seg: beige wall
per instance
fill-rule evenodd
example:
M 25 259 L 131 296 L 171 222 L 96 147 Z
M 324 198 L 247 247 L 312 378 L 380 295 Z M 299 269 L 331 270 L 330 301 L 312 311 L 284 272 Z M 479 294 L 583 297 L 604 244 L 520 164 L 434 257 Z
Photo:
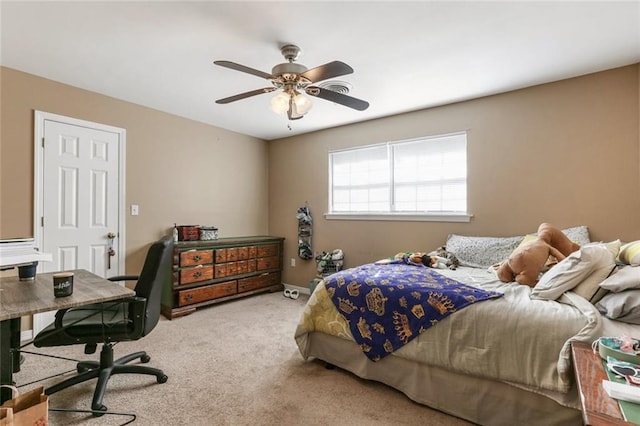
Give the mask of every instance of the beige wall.
M 166 232 L 173 222 L 218 225 L 222 236 L 268 234 L 286 237 L 284 283 L 305 286 L 314 275 L 315 262 L 298 259 L 296 255 L 296 209 L 307 201 L 314 215 L 313 249 L 319 251 L 341 247 L 345 252 L 348 267 L 406 250 L 430 250 L 445 242 L 447 234 L 510 236 L 534 231 L 540 222 L 548 221 L 562 227 L 583 224 L 589 225 L 593 239 L 640 239 L 636 217 L 640 207 L 640 66 L 636 65 L 484 98 L 333 129 L 267 143 L 260 140 L 9 69 L 0 68 L 1 111 L 0 176 L 0 238 L 32 235 L 33 159 L 33 110 L 40 110 L 127 129 L 127 204 L 140 204 L 140 217 L 127 216 L 127 272 L 139 271 L 147 244 Z M 327 221 L 322 217 L 327 208 L 327 150 L 462 130 L 468 130 L 469 208 L 474 217 L 470 223 L 353 221 Z M 289 267 L 290 257 L 296 257 L 296 267 Z
M 139 273 L 149 243 L 168 232 L 173 223 L 212 225 L 219 227 L 221 236 L 260 235 L 268 232 L 268 212 L 267 208 L 268 154 L 267 142 L 123 101 L 5 68 L 0 68 L 1 95 L 0 192 L 0 238 L 33 236 L 33 147 L 34 109 L 118 127 L 126 129 L 126 204 L 140 204 L 140 216 L 126 216 L 126 273 Z
M 444 243 L 449 233 L 486 236 L 511 236 L 534 232 L 540 223 L 546 221 L 561 227 L 588 224 L 593 240 L 639 239 L 638 213 L 640 209 L 640 123 L 639 98 L 640 66 L 634 65 L 604 72 L 488 97 L 275 141 L 269 144 L 270 179 L 269 188 L 269 233 L 286 237 L 284 283 L 305 286 L 314 277 L 315 262 L 297 259 L 295 210 L 307 201 L 314 217 L 313 250 L 318 251 L 343 248 L 347 267 L 393 255 L 400 251 L 429 251 Z M 463 130 L 468 131 L 468 207 L 474 218 L 468 223 L 363 221 L 324 220 L 328 199 L 327 150 Z M 292 268 L 289 262 L 290 257 L 296 257 L 296 267 Z

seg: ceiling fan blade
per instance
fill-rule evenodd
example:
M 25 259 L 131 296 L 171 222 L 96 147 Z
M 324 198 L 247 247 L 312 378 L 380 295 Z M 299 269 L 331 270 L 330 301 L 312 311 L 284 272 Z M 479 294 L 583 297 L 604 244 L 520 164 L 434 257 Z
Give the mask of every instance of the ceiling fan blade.
M 323 89 L 319 87 L 315 86 L 310 86 L 305 89 L 307 94 L 336 103 L 361 111 L 365 110 L 369 107 L 369 103 L 363 100 L 358 99 L 353 97 L 329 90 Z
M 274 92 L 272 91 L 278 90 L 274 87 L 266 87 L 268 88 L 263 88 L 239 94 L 225 98 L 214 101 L 219 104 L 225 104 L 243 99 L 257 95 L 267 93 Z
M 228 61 L 214 61 L 214 64 L 231 69 L 238 71 L 244 72 L 250 74 L 267 79 L 272 79 L 275 77 L 268 73 L 252 68 L 232 62 Z
M 334 61 L 329 63 L 310 69 L 300 75 L 314 83 L 328 79 L 344 75 L 353 73 L 354 71 L 350 66 L 342 62 L 338 61 Z

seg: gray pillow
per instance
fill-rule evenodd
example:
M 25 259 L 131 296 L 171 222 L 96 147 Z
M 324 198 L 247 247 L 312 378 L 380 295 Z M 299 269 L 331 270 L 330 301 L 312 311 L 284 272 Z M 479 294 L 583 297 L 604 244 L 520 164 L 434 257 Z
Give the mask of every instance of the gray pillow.
M 600 287 L 613 292 L 619 292 L 630 289 L 640 289 L 640 267 L 626 266 L 621 268 L 615 273 L 601 283 Z
M 572 241 L 582 246 L 591 243 L 589 231 L 587 226 L 578 226 L 569 228 L 563 229 L 562 228 L 562 232 Z
M 451 234 L 448 238 L 446 244 L 446 250 L 454 254 L 458 259 L 462 266 L 466 266 L 480 268 L 487 268 L 493 264 L 501 262 L 509 257 L 509 256 L 524 238 L 524 236 L 508 237 L 480 237 L 466 236 Z
M 595 304 L 596 307 L 605 317 L 627 323 L 636 324 L 640 325 L 640 290 L 635 289 L 633 290 L 628 290 L 617 293 L 610 293 L 604 296 L 600 301 Z

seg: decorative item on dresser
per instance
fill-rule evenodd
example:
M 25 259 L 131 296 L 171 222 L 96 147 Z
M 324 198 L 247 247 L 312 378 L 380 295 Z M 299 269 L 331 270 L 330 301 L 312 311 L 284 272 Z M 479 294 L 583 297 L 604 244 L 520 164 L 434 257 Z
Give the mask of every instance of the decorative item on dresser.
M 204 241 L 179 241 L 174 244 L 172 268 L 173 272 L 171 282 L 165 283 L 161 311 L 164 316 L 171 319 L 192 313 L 198 308 L 267 291 L 281 291 L 283 287 L 281 280 L 284 238 L 268 236 L 226 238 Z

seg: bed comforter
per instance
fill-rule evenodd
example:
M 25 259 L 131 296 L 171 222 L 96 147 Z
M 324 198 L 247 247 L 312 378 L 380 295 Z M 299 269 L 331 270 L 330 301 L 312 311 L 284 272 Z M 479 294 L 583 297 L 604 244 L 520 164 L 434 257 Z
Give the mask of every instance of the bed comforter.
M 564 393 L 568 391 L 571 385 L 570 341 L 591 341 L 601 334 L 602 318 L 593 305 L 580 296 L 567 292 L 557 301 L 535 300 L 530 299 L 531 288 L 513 283 L 503 284 L 491 273 L 484 270 L 463 267 L 455 271 L 444 271 L 446 275 L 461 282 L 487 290 L 501 292 L 505 296 L 471 305 L 449 316 L 423 332 L 416 338 L 390 355 L 451 370 L 456 372 L 510 383 L 528 388 Z M 344 317 L 337 311 L 322 281 L 310 297 L 295 331 L 295 338 L 303 358 L 308 358 L 309 333 L 319 332 L 355 342 Z
M 434 269 L 423 266 L 403 263 L 395 264 L 365 264 L 333 274 L 324 280 L 324 285 L 334 305 L 348 322 L 352 336 L 369 359 L 378 361 L 420 335 L 423 330 L 433 326 L 443 319 L 472 304 L 496 297 L 502 297 L 502 293 L 486 291 L 475 286 L 466 285 L 437 273 Z

